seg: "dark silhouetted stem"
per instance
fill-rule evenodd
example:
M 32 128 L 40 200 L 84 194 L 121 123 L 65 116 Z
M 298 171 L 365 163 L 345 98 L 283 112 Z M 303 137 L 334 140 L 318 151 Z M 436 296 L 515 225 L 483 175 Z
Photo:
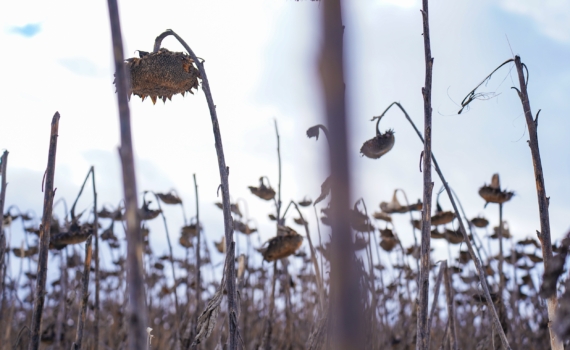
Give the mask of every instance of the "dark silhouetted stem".
M 429 26 L 429 21 L 428 0 L 423 0 L 423 8 L 422 12 L 423 20 L 423 33 L 425 57 L 425 83 L 422 93 L 424 101 L 424 130 L 423 185 L 423 201 L 421 247 L 420 249 L 421 255 L 420 270 L 418 282 L 419 296 L 417 327 L 417 336 L 416 349 L 421 350 L 428 350 L 430 341 L 428 322 L 429 280 L 430 264 L 431 214 L 432 191 L 433 189 L 432 176 L 431 139 L 432 117 L 431 96 L 433 59 L 431 55 L 431 50 Z
M 82 286 L 81 303 L 80 314 L 78 318 L 78 323 L 77 327 L 76 338 L 72 348 L 74 350 L 82 350 L 82 341 L 84 330 L 85 321 L 88 301 L 89 295 L 89 281 L 90 271 L 92 256 L 92 235 L 86 240 L 85 251 L 85 257 L 83 274 L 82 279 Z
M 349 220 L 350 200 L 350 170 L 348 158 L 347 129 L 344 76 L 342 7 L 340 0 L 329 0 L 322 3 L 322 44 L 319 60 L 319 67 L 324 107 L 330 139 L 329 163 L 331 178 L 331 226 L 332 230 L 331 247 L 331 299 L 328 338 L 333 349 L 364 349 L 364 313 L 360 298 L 360 270 L 356 263 Z
M 31 337 L 28 350 L 36 350 L 39 348 L 41 323 L 44 303 L 45 302 L 48 259 L 53 203 L 53 199 L 55 194 L 54 185 L 55 168 L 57 147 L 58 129 L 60 116 L 57 111 L 52 119 L 51 127 L 48 162 L 45 177 L 44 202 L 43 206 L 42 223 L 40 227 L 39 238 L 39 251 L 37 277 L 34 299 L 34 307 L 31 325 Z
M 0 291 L 1 295 L 0 304 L 0 320 L 3 320 L 5 292 L 5 277 L 7 264 L 5 263 L 6 251 L 7 248 L 6 243 L 6 238 L 3 231 L 3 217 L 5 202 L 7 183 L 7 171 L 8 151 L 4 151 L 0 161 L 0 175 L 2 178 L 0 185 Z M 2 326 L 4 322 L 0 321 L 0 329 L 4 329 Z
M 138 209 L 137 190 L 131 130 L 130 115 L 127 94 L 127 71 L 124 64 L 123 44 L 117 0 L 108 0 L 108 4 L 111 28 L 113 46 L 120 125 L 121 145 L 119 151 L 121 160 L 124 191 L 125 213 L 127 224 L 126 232 L 127 242 L 127 268 L 128 302 L 127 312 L 128 346 L 129 350 L 140 350 L 146 347 L 147 331 L 146 333 L 147 320 L 143 271 L 143 238 L 141 233 Z
M 538 115 L 534 120 L 531 110 L 527 88 L 528 76 L 526 82 L 523 70 L 524 65 L 521 61 L 520 56 L 515 56 L 515 63 L 518 73 L 520 89 L 519 94 L 523 108 L 529 132 L 529 144 L 532 156 L 540 218 L 540 223 L 541 229 L 539 236 L 541 244 L 545 270 L 548 270 L 551 264 L 553 255 L 550 231 L 549 212 L 549 200 L 546 195 L 544 177 L 539 149 L 537 132 L 538 120 Z M 556 294 L 547 299 L 548 317 L 548 322 L 551 340 L 551 345 L 553 350 L 561 350 L 564 348 L 561 341 L 557 336 L 553 328 L 553 324 L 558 302 Z
M 199 70 L 202 81 L 202 88 L 206 98 L 210 113 L 212 123 L 221 181 L 223 212 L 227 254 L 235 254 L 234 251 L 229 249 L 233 241 L 233 221 L 230 208 L 229 181 L 228 182 L 229 169 L 226 165 L 216 108 L 212 96 L 206 73 L 202 63 L 182 38 L 178 36 L 173 30 L 167 30 L 156 38 L 153 52 L 157 52 L 160 47 L 162 40 L 169 35 L 173 35 L 182 45 L 193 60 Z M 229 265 L 227 271 L 227 292 L 228 308 L 230 317 L 228 317 L 229 325 L 229 350 L 237 350 L 237 329 L 236 302 L 235 256 L 231 256 Z

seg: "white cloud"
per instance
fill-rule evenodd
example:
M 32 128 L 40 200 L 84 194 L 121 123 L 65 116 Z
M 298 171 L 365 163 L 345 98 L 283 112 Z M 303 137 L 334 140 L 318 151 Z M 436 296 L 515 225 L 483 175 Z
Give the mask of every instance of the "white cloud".
M 501 7 L 507 11 L 528 17 L 535 22 L 535 27 L 544 34 L 556 40 L 564 42 L 570 42 L 570 2 L 563 0 L 502 0 Z

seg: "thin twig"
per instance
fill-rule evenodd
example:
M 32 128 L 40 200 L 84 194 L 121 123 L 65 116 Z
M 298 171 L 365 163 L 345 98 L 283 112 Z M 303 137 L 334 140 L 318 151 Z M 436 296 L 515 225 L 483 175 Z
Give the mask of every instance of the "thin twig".
M 456 328 L 455 311 L 454 298 L 454 294 L 452 286 L 450 273 L 447 265 L 447 261 L 444 261 L 442 267 L 444 271 L 447 308 L 449 327 L 450 327 L 449 332 L 451 348 L 453 350 L 458 350 L 458 343 Z

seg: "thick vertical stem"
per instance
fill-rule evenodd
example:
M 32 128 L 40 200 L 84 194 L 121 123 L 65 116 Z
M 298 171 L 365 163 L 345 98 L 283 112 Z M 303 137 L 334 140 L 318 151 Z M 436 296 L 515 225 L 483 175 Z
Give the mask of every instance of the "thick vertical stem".
M 551 263 L 553 254 L 550 232 L 549 211 L 549 201 L 546 195 L 544 178 L 538 142 L 537 128 L 538 122 L 538 115 L 534 121 L 531 111 L 527 87 L 523 70 L 523 65 L 519 56 L 515 56 L 515 63 L 519 78 L 520 90 L 519 95 L 522 104 L 529 133 L 529 144 L 532 156 L 540 218 L 540 222 L 541 230 L 539 234 L 542 250 L 545 270 L 547 270 Z M 558 302 L 556 294 L 547 299 L 547 303 L 549 323 L 548 322 L 551 340 L 551 346 L 553 350 L 562 350 L 563 346 L 561 341 L 556 335 L 553 328 L 553 324 Z
M 216 108 L 214 103 L 206 73 L 202 63 L 183 39 L 171 30 L 167 30 L 156 38 L 153 52 L 157 52 L 160 47 L 162 41 L 167 35 L 172 35 L 181 43 L 195 63 L 199 71 L 202 82 L 202 88 L 206 98 L 210 113 L 212 123 L 221 182 L 224 223 L 226 246 L 227 254 L 235 255 L 235 251 L 230 249 L 233 239 L 233 219 L 231 215 L 230 205 L 229 184 L 228 178 L 229 174 L 229 169 L 226 165 Z M 229 326 L 229 350 L 237 350 L 237 328 L 236 303 L 235 256 L 231 256 L 229 260 L 231 262 L 228 267 L 227 272 L 227 294 L 228 308 L 230 315 L 228 318 Z
M 76 337 L 73 347 L 73 350 L 82 350 L 82 341 L 88 301 L 89 295 L 89 281 L 90 271 L 92 256 L 92 236 L 86 241 L 85 250 L 85 257 L 83 274 L 82 279 L 82 288 L 81 305 L 77 328 Z
M 48 259 L 53 203 L 53 199 L 55 194 L 54 183 L 57 143 L 60 114 L 56 112 L 52 119 L 49 150 L 48 161 L 45 177 L 44 202 L 43 206 L 42 223 L 40 227 L 39 238 L 39 251 L 37 277 L 34 299 L 34 307 L 31 325 L 31 337 L 28 350 L 36 350 L 39 348 L 41 323 L 44 303 L 45 302 Z
M 432 188 L 433 190 L 432 175 L 431 139 L 432 117 L 431 96 L 433 59 L 431 55 L 431 48 L 429 26 L 429 21 L 428 0 L 423 0 L 423 31 L 425 58 L 425 85 L 422 91 L 424 102 L 424 140 L 423 163 L 423 200 L 422 223 L 421 252 L 421 259 L 419 281 L 419 296 L 417 328 L 417 336 L 416 349 L 420 350 L 429 350 L 428 313 L 430 258 L 431 216 Z
M 131 130 L 130 115 L 127 96 L 127 82 L 124 61 L 122 36 L 118 9 L 117 0 L 108 0 L 108 4 L 112 36 L 115 70 L 120 123 L 121 145 L 119 151 L 121 160 L 124 191 L 125 213 L 127 224 L 126 234 L 127 240 L 127 274 L 128 296 L 127 318 L 128 326 L 128 349 L 133 350 L 145 349 L 146 344 L 146 332 L 147 318 L 145 302 L 145 293 L 143 271 L 143 246 L 138 209 L 137 190 Z
M 350 198 L 350 170 L 348 158 L 347 125 L 345 97 L 343 50 L 343 37 L 342 8 L 340 0 L 327 0 L 322 5 L 322 43 L 319 61 L 319 68 L 328 129 L 330 138 L 329 163 L 332 184 L 331 199 L 331 225 L 332 229 L 331 248 L 331 305 L 328 338 L 333 349 L 364 349 L 364 338 L 363 309 L 360 298 L 360 272 L 355 260 L 351 230 L 349 222 Z
M 444 270 L 444 274 L 446 295 L 447 307 L 449 330 L 450 342 L 451 350 L 458 350 L 455 311 L 454 296 L 451 279 L 450 273 L 447 265 L 447 261 L 444 261 L 442 267 Z

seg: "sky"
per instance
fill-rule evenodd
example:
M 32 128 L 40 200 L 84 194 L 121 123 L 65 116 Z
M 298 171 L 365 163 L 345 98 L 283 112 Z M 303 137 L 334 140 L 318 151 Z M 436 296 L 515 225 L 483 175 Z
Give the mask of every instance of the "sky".
M 433 151 L 451 187 L 456 191 L 469 217 L 485 215 L 495 227 L 498 223 L 498 206 L 485 206 L 477 190 L 500 172 L 502 185 L 517 194 L 504 208 L 504 217 L 516 239 L 531 236 L 540 228 L 533 169 L 522 107 L 513 89 L 518 80 L 512 65 L 499 70 L 481 91 L 497 93 L 493 99 L 473 102 L 468 110 L 458 115 L 462 98 L 498 65 L 518 53 L 530 70 L 529 93 L 533 114 L 541 109 L 538 133 L 550 209 L 552 238 L 556 241 L 570 230 L 570 176 L 568 98 L 570 91 L 570 5 L 567 1 L 509 0 L 453 1 L 447 0 L 430 3 L 430 24 L 433 58 Z M 316 67 L 320 44 L 320 3 L 309 1 L 263 0 L 233 1 L 163 1 L 158 3 L 147 1 L 119 1 L 125 57 L 137 56 L 136 50 L 151 51 L 155 37 L 168 28 L 176 31 L 205 63 L 219 119 L 227 163 L 230 168 L 230 192 L 233 200 L 247 201 L 248 211 L 260 232 L 256 246 L 274 235 L 274 225 L 267 217 L 275 208 L 249 193 L 248 187 L 257 185 L 259 176 L 267 175 L 276 188 L 278 174 L 274 120 L 278 123 L 281 143 L 283 202 L 317 197 L 328 172 L 326 141 L 306 138 L 305 129 L 325 121 Z M 57 110 L 61 114 L 55 182 L 57 189 L 56 199 L 64 197 L 70 206 L 90 166 L 94 164 L 100 203 L 116 206 L 122 196 L 121 172 L 118 155 L 119 135 L 117 104 L 113 82 L 112 48 L 106 2 L 44 1 L 10 2 L 0 14 L 0 43 L 5 49 L 0 67 L 2 107 L 0 147 L 9 151 L 7 204 L 41 213 L 42 198 L 41 183 L 47 160 L 50 120 Z M 344 1 L 346 83 L 353 198 L 364 198 L 369 212 L 378 211 L 380 201 L 389 201 L 395 188 L 403 188 L 411 202 L 422 197 L 422 175 L 417 168 L 423 146 L 400 113 L 392 110 L 380 125 L 381 130 L 395 129 L 396 143 L 392 151 L 377 161 L 359 155 L 360 145 L 376 134 L 371 118 L 379 114 L 393 101 L 400 101 L 419 128 L 423 129 L 424 59 L 420 0 Z M 202 90 L 193 95 L 176 96 L 165 104 L 133 97 L 130 103 L 139 192 L 178 190 L 190 217 L 195 212 L 193 174 L 197 176 L 200 194 L 200 211 L 208 242 L 219 240 L 223 234 L 222 212 L 214 206 L 219 177 L 209 114 Z M 152 248 L 159 256 L 168 249 L 160 221 L 150 223 Z M 413 242 L 408 216 L 395 218 L 395 228 L 406 246 Z M 183 224 L 179 208 L 166 208 L 171 235 Z M 172 36 L 163 41 L 163 46 L 175 51 L 183 50 Z M 312 210 L 305 210 L 313 235 L 317 230 Z M 14 228 L 10 244 L 18 247 L 23 236 Z M 445 257 L 444 243 L 433 241 L 437 254 Z M 444 193 L 439 199 L 443 209 L 452 209 Z M 79 206 L 88 209 L 91 198 L 85 194 Z M 442 186 L 434 171 L 434 195 Z M 63 208 L 55 207 L 61 218 Z

